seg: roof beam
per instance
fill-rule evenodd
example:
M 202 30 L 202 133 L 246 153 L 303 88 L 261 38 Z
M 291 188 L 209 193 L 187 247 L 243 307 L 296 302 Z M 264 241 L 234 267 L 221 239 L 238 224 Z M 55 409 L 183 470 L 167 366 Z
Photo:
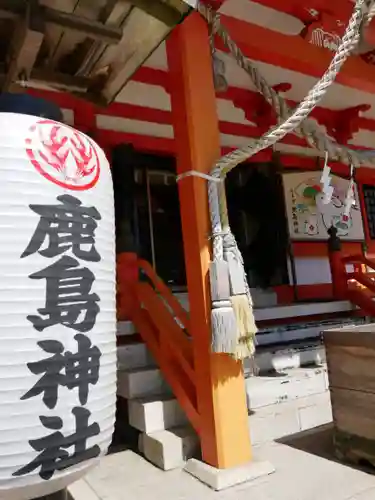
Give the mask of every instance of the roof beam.
M 97 21 L 67 13 L 46 7 L 45 10 L 45 18 L 47 23 L 56 25 L 69 30 L 78 32 L 94 38 L 99 39 L 107 43 L 116 44 L 122 39 L 122 29 L 106 26 L 102 23 Z
M 170 4 L 159 1 L 153 0 L 129 0 L 129 3 L 135 7 L 139 8 L 148 14 L 154 17 L 170 27 L 173 27 L 181 21 L 181 12 L 174 8 Z M 187 5 L 184 11 L 189 10 Z
M 105 25 L 116 26 L 121 26 L 132 8 L 130 4 L 127 8 L 116 0 L 107 0 L 105 5 L 101 10 L 98 21 L 99 21 Z M 84 41 L 85 47 L 85 54 L 82 60 L 79 68 L 76 75 L 82 76 L 86 76 L 90 74 L 92 68 L 105 50 L 105 47 L 102 41 L 88 38 Z
M 332 57 L 332 53 L 325 49 L 314 46 L 299 36 L 286 35 L 263 27 L 227 16 L 221 15 L 221 21 L 243 52 L 248 58 L 266 63 L 318 78 L 322 76 L 330 64 Z M 366 92 L 375 93 L 375 67 L 368 64 L 358 56 L 351 56 L 346 62 L 337 77 L 336 82 L 349 87 Z M 220 39 L 217 45 L 219 49 L 227 51 Z
M 87 97 L 86 94 L 89 90 L 92 81 L 84 77 L 76 76 L 72 76 L 44 69 L 33 69 L 26 79 L 17 72 L 11 82 L 12 90 L 19 92 L 23 89 L 36 88 L 42 85 L 43 87 L 47 86 L 53 89 L 64 92 L 69 92 L 82 97 Z M 7 78 L 8 74 L 4 71 L 2 66 L 0 66 L 0 88 L 5 90 L 9 85 L 7 82 Z
M 8 91 L 13 83 L 20 79 L 28 79 L 31 72 L 44 39 L 45 24 L 43 15 L 38 0 L 30 0 L 27 5 L 27 9 L 25 17 L 19 20 L 17 25 L 10 45 L 10 49 L 8 57 L 8 67 L 2 87 L 2 91 Z
M 78 16 L 48 7 L 43 7 L 44 18 L 46 23 L 59 26 L 68 30 L 80 32 L 95 39 L 99 39 L 109 44 L 116 44 L 122 39 L 122 30 L 119 28 L 106 26 L 101 22 Z M 18 17 L 24 15 L 25 2 L 22 0 L 0 0 L 0 18 Z

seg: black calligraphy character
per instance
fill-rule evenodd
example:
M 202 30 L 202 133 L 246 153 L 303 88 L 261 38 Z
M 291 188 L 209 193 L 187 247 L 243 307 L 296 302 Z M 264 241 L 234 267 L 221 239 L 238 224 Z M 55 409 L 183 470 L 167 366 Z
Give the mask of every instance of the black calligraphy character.
M 76 330 L 80 332 L 88 332 L 94 327 L 97 315 L 100 310 L 98 303 L 100 299 L 96 293 L 90 293 L 92 285 L 95 279 L 94 275 L 88 268 L 82 267 L 76 259 L 67 256 L 63 256 L 56 262 L 50 266 L 29 276 L 32 279 L 45 279 L 47 283 L 46 286 L 46 300 L 45 307 L 38 309 L 39 316 L 33 314 L 26 317 L 33 325 L 37 331 L 43 331 L 45 328 L 60 324 Z
M 61 195 L 56 198 L 62 205 L 30 205 L 31 209 L 40 216 L 40 220 L 29 244 L 21 256 L 22 258 L 38 252 L 45 257 L 51 258 L 60 255 L 71 249 L 76 258 L 92 262 L 96 262 L 100 261 L 100 256 L 95 247 L 95 231 L 97 227 L 97 221 L 101 220 L 101 216 L 95 207 L 83 207 L 80 200 L 70 195 Z M 46 247 L 41 249 L 47 238 L 48 242 Z
M 28 464 L 18 470 L 11 475 L 16 476 L 22 476 L 30 473 L 40 468 L 39 475 L 42 479 L 47 480 L 51 479 L 54 473 L 98 456 L 101 450 L 97 444 L 87 449 L 87 440 L 92 437 L 97 436 L 100 432 L 100 428 L 97 422 L 89 425 L 90 411 L 83 407 L 75 407 L 72 411 L 75 418 L 75 432 L 65 437 L 61 431 L 63 426 L 63 422 L 61 418 L 55 416 L 51 417 L 41 416 L 39 417 L 42 424 L 45 428 L 55 431 L 47 436 L 29 441 L 30 446 L 40 454 Z M 71 448 L 73 448 L 72 455 L 67 451 Z
M 51 357 L 35 362 L 27 363 L 29 369 L 33 374 L 38 375 L 43 374 L 36 384 L 25 394 L 21 398 L 21 400 L 26 400 L 43 393 L 43 402 L 50 409 L 55 408 L 58 398 L 59 386 L 65 386 L 70 390 L 78 387 L 79 399 L 81 404 L 86 405 L 88 398 L 89 386 L 98 383 L 99 375 L 100 361 L 101 353 L 97 346 L 92 346 L 91 341 L 86 335 L 78 334 L 74 337 L 78 345 L 76 354 L 69 351 L 64 353 L 64 347 L 61 342 L 54 340 L 47 340 L 38 342 L 38 346 L 42 348 L 45 352 L 52 354 Z
M 99 373 L 101 352 L 97 346 L 92 346 L 91 341 L 86 335 L 78 334 L 74 337 L 77 342 L 78 348 L 76 353 L 66 352 L 65 357 L 66 386 L 69 390 L 78 387 L 80 404 L 85 405 L 87 402 L 89 389 L 89 385 L 96 385 L 99 379 Z
M 46 406 L 51 409 L 55 407 L 58 399 L 58 386 L 65 386 L 65 376 L 61 372 L 64 366 L 64 357 L 63 355 L 64 347 L 61 342 L 54 340 L 46 340 L 38 342 L 38 346 L 42 348 L 46 352 L 52 354 L 52 356 L 40 361 L 28 363 L 27 365 L 30 371 L 35 375 L 43 374 L 36 384 L 25 394 L 21 398 L 21 400 L 26 400 L 43 393 L 43 401 Z

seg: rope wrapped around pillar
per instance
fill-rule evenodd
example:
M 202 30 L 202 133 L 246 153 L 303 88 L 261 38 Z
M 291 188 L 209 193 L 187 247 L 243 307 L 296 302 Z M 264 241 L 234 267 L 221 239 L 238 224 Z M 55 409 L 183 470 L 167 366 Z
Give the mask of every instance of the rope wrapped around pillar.
M 208 190 L 211 218 L 213 246 L 213 259 L 210 270 L 212 301 L 212 352 L 224 352 L 238 360 L 254 356 L 254 340 L 256 329 L 253 313 L 253 306 L 241 255 L 229 224 L 224 183 L 227 173 L 241 163 L 260 151 L 273 145 L 288 134 L 296 130 L 305 135 L 310 143 L 332 155 L 334 154 L 354 164 L 355 160 L 349 150 L 335 144 L 328 138 L 314 129 L 311 121 L 305 121 L 312 110 L 321 100 L 335 79 L 343 64 L 359 43 L 362 28 L 374 12 L 374 0 L 357 0 L 346 30 L 341 42 L 326 72 L 310 91 L 304 100 L 291 112 L 284 101 L 271 89 L 259 72 L 243 54 L 220 23 L 220 16 L 208 6 L 202 3 L 198 3 L 197 9 L 213 29 L 210 33 L 217 33 L 222 39 L 241 67 L 247 71 L 255 83 L 257 87 L 274 107 L 282 121 L 257 140 L 250 141 L 249 145 L 231 152 L 218 161 L 208 177 Z M 229 286 L 230 302 L 227 300 Z

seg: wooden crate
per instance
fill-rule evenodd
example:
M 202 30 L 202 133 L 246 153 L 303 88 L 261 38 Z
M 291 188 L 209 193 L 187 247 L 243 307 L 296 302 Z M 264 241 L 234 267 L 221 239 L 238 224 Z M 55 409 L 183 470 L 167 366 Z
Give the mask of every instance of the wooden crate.
M 334 444 L 337 457 L 356 463 L 367 462 L 375 466 L 375 324 L 363 326 L 350 326 L 335 330 L 328 330 L 324 332 L 324 340 L 326 351 L 334 427 Z

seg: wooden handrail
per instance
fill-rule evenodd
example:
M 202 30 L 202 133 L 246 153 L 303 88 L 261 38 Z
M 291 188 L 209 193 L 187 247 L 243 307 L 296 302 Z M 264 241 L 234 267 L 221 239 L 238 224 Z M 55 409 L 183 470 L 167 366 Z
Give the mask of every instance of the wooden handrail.
M 375 269 L 375 261 L 369 259 L 363 255 L 359 254 L 358 255 L 348 256 L 346 256 L 342 257 L 342 262 L 345 264 L 364 264 L 369 267 Z
M 198 410 L 195 371 L 192 341 L 187 334 L 189 330 L 189 316 L 167 286 L 157 275 L 152 267 L 147 261 L 135 257 L 131 261 L 129 267 L 124 269 L 123 278 L 120 282 L 119 294 L 126 292 L 126 302 L 132 304 L 128 309 L 128 319 L 134 322 L 137 330 L 148 347 L 187 416 L 190 422 L 198 433 L 200 432 L 201 416 Z M 142 270 L 148 279 L 147 281 L 139 281 L 139 274 Z M 126 255 L 124 267 L 129 263 Z
M 190 319 L 188 314 L 179 302 L 165 283 L 161 279 L 156 273 L 149 262 L 142 259 L 138 259 L 138 263 L 139 269 L 143 271 L 151 281 L 155 288 L 165 301 L 172 310 L 174 315 L 180 322 L 188 333 L 190 333 Z
M 191 342 L 178 325 L 165 305 L 156 294 L 150 285 L 146 283 L 139 283 L 137 287 L 137 294 L 141 303 L 144 305 L 149 312 L 153 322 L 160 333 L 160 342 L 166 344 L 173 351 L 173 355 L 176 357 L 189 378 L 193 383 L 195 376 L 193 366 L 193 354 Z
M 158 363 L 168 383 L 171 387 L 181 406 L 185 411 L 190 422 L 198 434 L 200 431 L 200 416 L 197 407 L 195 390 L 195 386 L 191 384 L 186 375 L 179 376 L 176 366 L 166 357 L 164 352 L 155 340 L 157 333 L 150 314 L 146 310 L 139 307 L 134 309 L 133 314 L 133 320 L 145 342 L 146 342 L 153 356 Z
M 375 316 L 375 305 L 373 300 L 375 289 L 375 274 L 366 272 L 365 267 L 375 269 L 375 261 L 373 261 L 361 254 L 354 255 L 344 256 L 339 259 L 341 264 L 341 273 L 339 272 L 336 276 L 336 280 L 341 279 L 345 279 L 345 286 L 340 287 L 345 290 L 344 297 L 348 299 L 368 315 Z M 354 268 L 354 272 L 348 272 L 346 265 L 351 264 Z

